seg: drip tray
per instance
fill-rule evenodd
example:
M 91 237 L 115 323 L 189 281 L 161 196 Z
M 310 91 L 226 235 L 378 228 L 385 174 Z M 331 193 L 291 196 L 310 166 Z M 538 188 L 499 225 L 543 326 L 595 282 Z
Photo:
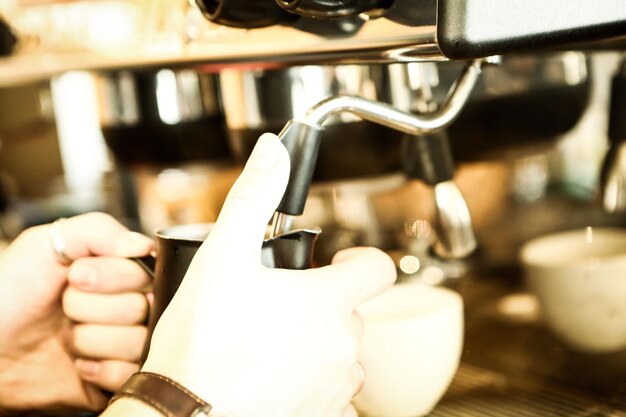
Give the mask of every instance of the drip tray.
M 496 372 L 468 364 L 462 364 L 459 369 L 447 393 L 438 405 L 428 416 L 435 417 L 534 417 L 542 416 L 593 417 L 607 416 L 614 417 L 626 417 L 626 392 L 620 397 L 607 400 L 592 397 L 588 394 L 555 385 L 540 384 L 520 378 L 515 378 Z

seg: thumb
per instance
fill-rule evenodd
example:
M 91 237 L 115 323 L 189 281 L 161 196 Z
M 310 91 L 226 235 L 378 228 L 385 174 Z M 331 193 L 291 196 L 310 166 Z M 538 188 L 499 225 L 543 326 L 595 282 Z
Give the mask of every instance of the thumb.
M 252 259 L 260 261 L 260 253 L 262 244 L 270 218 L 278 205 L 284 193 L 289 177 L 290 165 L 288 152 L 275 134 L 266 133 L 260 137 L 241 174 L 231 189 L 226 199 L 219 216 L 207 240 L 200 251 L 208 255 L 208 246 L 220 248 L 218 254 L 224 257 L 235 256 L 239 259 L 248 260 Z M 211 253 L 215 255 L 213 248 Z
M 395 281 L 397 275 L 395 265 L 389 256 L 379 249 L 368 247 L 359 247 L 344 250 L 337 253 L 334 257 L 331 265 L 311 271 L 320 275 L 320 279 L 331 280 L 330 285 L 344 295 L 350 306 L 354 308 L 388 289 Z

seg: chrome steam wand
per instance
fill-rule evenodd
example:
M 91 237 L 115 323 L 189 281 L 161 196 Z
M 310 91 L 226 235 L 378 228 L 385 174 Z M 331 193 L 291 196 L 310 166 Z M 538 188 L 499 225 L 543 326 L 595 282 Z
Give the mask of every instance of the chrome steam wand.
M 356 96 L 340 95 L 325 99 L 310 109 L 302 119 L 289 121 L 279 135 L 291 157 L 291 173 L 285 194 L 274 215 L 270 228 L 271 238 L 290 230 L 293 217 L 303 213 L 317 157 L 323 125 L 330 116 L 342 112 L 349 112 L 366 120 L 415 136 L 414 140 L 420 140 L 419 136 L 439 131 L 446 127 L 456 118 L 467 101 L 477 81 L 484 63 L 493 63 L 493 59 L 473 60 L 466 65 L 443 105 L 433 112 L 415 115 L 398 110 L 390 105 Z M 435 185 L 435 193 L 437 204 L 437 216 L 443 217 L 440 223 L 446 236 L 439 240 L 443 249 L 440 254 L 451 257 L 462 257 L 470 253 L 476 245 L 469 215 L 465 201 L 453 182 L 447 180 L 443 186 Z

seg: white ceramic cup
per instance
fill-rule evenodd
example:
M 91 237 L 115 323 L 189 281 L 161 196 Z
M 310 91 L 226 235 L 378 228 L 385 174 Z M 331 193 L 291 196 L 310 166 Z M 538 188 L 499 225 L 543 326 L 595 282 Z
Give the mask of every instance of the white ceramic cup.
M 364 319 L 364 333 L 359 356 L 366 375 L 362 391 L 352 400 L 361 417 L 415 417 L 424 415 L 431 411 L 446 391 L 459 365 L 463 341 L 463 299 L 453 290 L 416 283 L 395 284 L 384 293 L 363 304 L 359 309 Z
M 558 233 L 542 237 L 531 241 L 524 245 L 521 252 L 521 261 L 525 271 L 527 286 L 538 298 L 545 321 L 551 330 L 571 347 L 580 351 L 594 353 L 606 353 L 626 349 L 626 229 L 606 228 L 590 228 Z

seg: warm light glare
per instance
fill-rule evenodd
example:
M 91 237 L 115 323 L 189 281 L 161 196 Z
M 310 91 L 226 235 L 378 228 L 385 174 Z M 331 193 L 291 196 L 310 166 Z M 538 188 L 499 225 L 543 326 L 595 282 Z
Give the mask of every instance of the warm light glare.
M 179 123 L 182 118 L 177 98 L 177 82 L 175 73 L 170 70 L 160 70 L 157 74 L 157 82 L 156 93 L 159 116 L 164 123 L 173 125 Z
M 442 284 L 445 280 L 445 275 L 442 269 L 438 267 L 434 266 L 429 266 L 424 269 L 422 273 L 422 278 L 423 282 L 432 285 L 437 285 Z
M 538 300 L 535 295 L 527 293 L 515 293 L 506 296 L 500 299 L 497 305 L 497 308 L 500 313 L 511 318 L 516 318 L 516 319 L 530 322 L 538 320 L 540 315 L 540 309 Z
M 102 2 L 98 8 L 95 7 L 97 3 L 92 4 L 92 13 L 87 14 L 88 23 L 86 27 L 88 31 L 88 37 L 94 47 L 110 47 L 127 43 L 135 37 L 138 30 L 137 7 L 127 2 Z
M 399 263 L 399 266 L 402 271 L 407 274 L 414 274 L 420 269 L 421 265 L 420 260 L 416 257 L 412 255 L 407 255 L 402 257 Z
M 299 116 L 303 116 L 312 105 L 325 98 L 326 92 L 317 87 L 328 81 L 323 67 L 315 66 L 307 66 L 300 68 L 301 78 L 295 79 L 291 87 L 291 101 L 294 115 Z
M 71 192 L 81 194 L 89 194 L 99 190 L 104 172 L 110 169 L 110 162 L 103 136 L 100 129 L 96 95 L 93 80 L 89 74 L 82 72 L 69 72 L 52 80 L 51 85 L 52 97 L 63 165 L 67 187 Z

